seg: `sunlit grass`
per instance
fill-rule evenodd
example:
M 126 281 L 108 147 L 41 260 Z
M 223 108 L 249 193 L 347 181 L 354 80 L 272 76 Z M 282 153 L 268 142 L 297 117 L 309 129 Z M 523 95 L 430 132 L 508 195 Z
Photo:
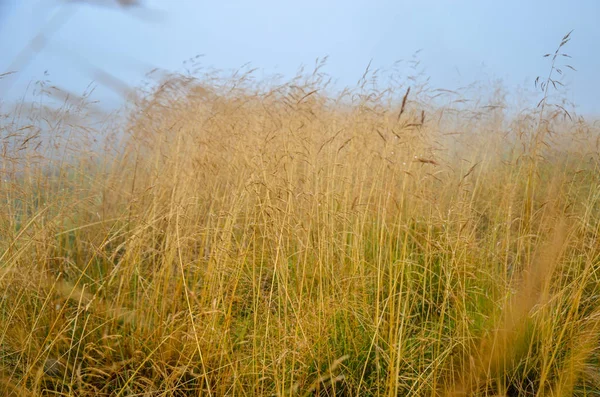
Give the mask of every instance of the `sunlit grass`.
M 598 132 L 593 125 L 536 108 L 511 119 L 498 106 L 449 108 L 428 103 L 425 89 L 378 90 L 366 77 L 358 87 L 335 96 L 326 93 L 326 81 L 318 71 L 282 84 L 257 84 L 244 74 L 225 80 L 171 76 L 156 88 L 132 101 L 132 112 L 126 123 L 94 128 L 66 123 L 44 123 L 34 116 L 31 128 L 49 128 L 54 145 L 19 124 L 5 123 L 0 191 L 0 282 L 2 286 L 0 348 L 3 394 L 97 396 L 275 395 L 368 396 L 429 395 L 597 395 L 600 391 L 597 343 L 599 335 L 600 195 Z

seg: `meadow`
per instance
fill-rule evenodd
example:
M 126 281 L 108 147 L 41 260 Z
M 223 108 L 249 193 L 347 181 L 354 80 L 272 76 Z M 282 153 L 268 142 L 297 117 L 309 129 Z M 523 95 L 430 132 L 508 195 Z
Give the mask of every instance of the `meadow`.
M 65 103 L 50 114 L 42 100 L 4 113 L 1 121 L 0 200 L 0 395 L 26 396 L 591 396 L 600 395 L 600 127 L 551 100 L 553 65 L 538 106 L 508 113 L 502 95 L 472 102 L 416 83 L 391 85 L 368 70 L 355 87 L 334 93 L 320 65 L 285 82 L 256 79 L 251 71 L 222 76 L 170 75 L 130 97 L 125 117 L 105 117 L 102 122 L 86 123 L 92 108 L 85 98 Z

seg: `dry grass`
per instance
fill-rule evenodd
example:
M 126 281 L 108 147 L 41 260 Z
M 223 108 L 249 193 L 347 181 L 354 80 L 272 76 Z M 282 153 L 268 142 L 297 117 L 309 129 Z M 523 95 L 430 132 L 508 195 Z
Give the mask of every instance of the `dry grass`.
M 600 177 L 597 129 L 582 120 L 564 120 L 548 106 L 508 118 L 498 106 L 435 107 L 425 89 L 379 90 L 368 72 L 356 88 L 335 96 L 327 93 L 327 79 L 318 70 L 281 84 L 255 82 L 249 73 L 228 78 L 171 76 L 132 102 L 128 121 L 89 126 L 72 120 L 74 114 L 85 120 L 85 104 L 65 106 L 50 117 L 39 108 L 6 116 L 0 127 L 3 139 L 0 228 L 0 365 L 2 394 L 24 396 L 51 395 L 76 396 L 301 395 L 338 396 L 458 395 L 467 396 L 583 396 L 600 394 L 599 358 Z

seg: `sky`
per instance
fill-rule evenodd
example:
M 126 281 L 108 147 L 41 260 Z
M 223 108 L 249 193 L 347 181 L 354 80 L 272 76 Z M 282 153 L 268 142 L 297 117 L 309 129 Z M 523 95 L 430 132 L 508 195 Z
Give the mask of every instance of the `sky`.
M 73 93 L 82 94 L 92 81 L 97 85 L 93 96 L 109 107 L 119 103 L 118 85 L 111 88 L 106 77 L 100 79 L 96 71 L 103 71 L 131 86 L 137 85 L 151 68 L 182 71 L 186 60 L 200 54 L 202 65 L 224 70 L 237 69 L 248 62 L 268 74 L 294 75 L 301 65 L 312 66 L 317 58 L 329 56 L 325 70 L 342 85 L 354 85 L 371 61 L 371 68 L 390 68 L 397 60 L 410 60 L 417 50 L 421 68 L 434 88 L 454 89 L 475 82 L 492 85 L 499 80 L 510 93 L 525 89 L 533 91 L 535 77 L 548 75 L 550 61 L 542 55 L 554 51 L 564 35 L 573 29 L 572 39 L 563 50 L 573 58 L 566 60 L 578 71 L 566 70 L 567 98 L 576 104 L 578 113 L 597 115 L 600 109 L 600 23 L 600 0 L 579 0 L 568 3 L 556 0 L 507 0 L 503 1 L 471 0 L 212 0 L 150 0 L 143 2 L 143 7 L 120 7 L 115 0 L 96 0 L 96 5 L 55 0 L 0 0 L 0 74 L 11 71 L 18 72 L 0 79 L 0 98 L 19 98 L 36 80 L 46 80 Z M 37 45 L 37 51 L 31 51 L 31 44 Z M 45 42 L 39 39 L 42 32 Z

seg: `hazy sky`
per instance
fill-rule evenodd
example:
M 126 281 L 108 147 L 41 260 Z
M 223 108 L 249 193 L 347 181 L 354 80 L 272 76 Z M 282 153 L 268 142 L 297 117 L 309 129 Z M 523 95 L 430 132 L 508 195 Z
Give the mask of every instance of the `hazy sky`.
M 341 84 L 353 85 L 359 78 L 372 58 L 374 67 L 390 67 L 395 60 L 408 59 L 420 48 L 419 58 L 434 87 L 452 89 L 475 81 L 492 82 L 500 78 L 511 91 L 520 86 L 532 89 L 535 76 L 548 74 L 548 60 L 541 55 L 554 51 L 564 34 L 573 29 L 572 40 L 564 50 L 574 58 L 569 60 L 578 72 L 569 71 L 565 80 L 569 85 L 569 98 L 578 104 L 580 112 L 597 114 L 600 107 L 600 0 L 577 0 L 570 3 L 556 0 L 394 0 L 305 0 L 301 1 L 271 0 L 157 0 L 144 2 L 145 8 L 125 12 L 121 9 L 84 5 L 59 6 L 58 0 L 0 0 L 0 74 L 15 66 L 16 59 L 19 74 L 0 80 L 0 97 L 12 98 L 22 94 L 28 82 L 42 78 L 80 94 L 94 77 L 93 70 L 104 70 L 130 84 L 137 84 L 146 71 L 153 67 L 181 70 L 184 60 L 203 53 L 202 64 L 221 69 L 234 69 L 250 61 L 253 66 L 286 75 L 293 75 L 301 64 L 312 66 L 317 57 L 330 56 L 325 70 L 337 78 Z M 46 46 L 33 58 L 17 56 L 42 29 L 48 39 Z M 115 102 L 117 97 L 101 84 L 95 97 L 109 104 Z M 112 1 L 98 0 L 98 4 Z

